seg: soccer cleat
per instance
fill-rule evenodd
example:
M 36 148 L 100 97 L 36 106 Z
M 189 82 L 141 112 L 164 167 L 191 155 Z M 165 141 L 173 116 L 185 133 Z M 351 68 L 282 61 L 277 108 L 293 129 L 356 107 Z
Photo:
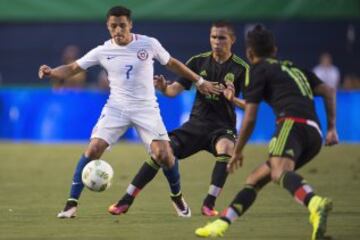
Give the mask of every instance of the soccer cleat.
M 58 213 L 57 217 L 62 219 L 69 218 L 74 218 L 76 217 L 77 205 L 78 205 L 77 201 L 72 200 L 68 200 L 65 205 L 64 210 L 63 210 L 59 213 Z
M 124 214 L 129 210 L 130 206 L 129 204 L 121 204 L 117 203 L 119 204 L 115 204 L 111 205 L 108 209 L 108 212 L 113 215 L 119 215 Z
M 198 228 L 195 230 L 195 234 L 199 237 L 222 237 L 229 226 L 229 223 L 221 219 L 218 219 L 210 223 L 201 228 Z
M 181 194 L 178 196 L 171 196 L 172 203 L 176 211 L 178 216 L 181 217 L 187 218 L 191 217 L 191 210 L 188 205 L 185 201 L 185 200 Z
M 202 206 L 201 211 L 202 215 L 210 217 L 216 216 L 220 213 L 218 211 L 213 208 L 211 208 L 207 206 L 203 205 L 205 206 Z
M 333 204 L 331 200 L 327 198 L 323 198 L 318 196 L 314 196 L 311 200 L 309 204 L 310 214 L 310 216 L 309 220 L 313 227 L 312 237 L 311 240 L 315 240 L 324 239 L 325 237 L 326 230 L 327 224 L 327 218 L 329 213 L 332 209 Z

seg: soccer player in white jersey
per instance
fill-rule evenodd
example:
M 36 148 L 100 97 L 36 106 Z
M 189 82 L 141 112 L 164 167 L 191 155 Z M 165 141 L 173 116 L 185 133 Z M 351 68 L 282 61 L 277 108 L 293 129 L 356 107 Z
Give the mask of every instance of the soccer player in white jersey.
M 92 132 L 90 143 L 76 166 L 71 187 L 70 196 L 66 203 L 65 208 L 58 214 L 58 218 L 74 218 L 76 214 L 79 198 L 84 186 L 81 180 L 82 169 L 89 161 L 100 158 L 106 148 L 115 143 L 129 127 L 135 127 L 150 155 L 149 164 L 153 164 L 168 168 L 172 168 L 174 164 L 174 157 L 169 145 L 169 138 L 161 117 L 155 93 L 153 82 L 154 69 L 153 64 L 153 58 L 177 74 L 194 81 L 199 91 L 205 94 L 218 94 L 222 91 L 215 85 L 205 80 L 169 54 L 156 39 L 143 35 L 131 33 L 132 26 L 131 11 L 125 7 L 115 6 L 110 9 L 107 14 L 107 25 L 111 38 L 102 45 L 95 48 L 73 63 L 53 68 L 43 64 L 39 69 L 39 78 L 49 77 L 55 79 L 63 79 L 83 71 L 94 65 L 100 65 L 106 69 L 110 85 L 110 95 Z

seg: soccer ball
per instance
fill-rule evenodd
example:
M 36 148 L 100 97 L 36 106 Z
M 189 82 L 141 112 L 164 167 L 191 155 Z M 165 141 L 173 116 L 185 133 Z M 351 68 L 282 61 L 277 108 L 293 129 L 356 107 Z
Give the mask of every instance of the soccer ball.
M 105 190 L 110 187 L 112 178 L 113 176 L 113 170 L 111 166 L 106 161 L 102 160 L 93 160 L 88 163 L 84 168 L 82 172 L 82 181 L 86 187 L 93 191 L 97 192 L 101 192 Z

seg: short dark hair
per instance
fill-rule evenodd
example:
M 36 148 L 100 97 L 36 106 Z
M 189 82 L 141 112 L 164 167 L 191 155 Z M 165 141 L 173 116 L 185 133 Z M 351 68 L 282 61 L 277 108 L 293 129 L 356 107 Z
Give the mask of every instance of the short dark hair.
M 213 22 L 211 26 L 212 27 L 226 27 L 233 36 L 235 36 L 235 30 L 233 24 L 231 22 L 224 20 L 219 20 L 214 22 Z
M 131 19 L 131 10 L 125 7 L 121 6 L 115 6 L 111 8 L 110 8 L 107 13 L 107 17 L 106 19 L 108 20 L 110 16 L 117 16 L 115 17 L 126 16 L 130 21 Z
M 259 24 L 257 24 L 254 28 L 247 33 L 246 40 L 246 47 L 250 47 L 258 57 L 269 57 L 274 53 L 275 47 L 275 39 L 271 31 L 267 30 L 263 25 Z

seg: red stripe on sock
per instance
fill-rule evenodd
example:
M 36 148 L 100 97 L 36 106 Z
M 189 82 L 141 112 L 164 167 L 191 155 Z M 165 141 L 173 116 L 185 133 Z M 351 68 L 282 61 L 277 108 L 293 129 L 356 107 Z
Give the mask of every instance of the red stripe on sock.
M 313 192 L 310 190 L 312 189 L 306 186 L 308 185 L 304 185 L 302 186 L 296 190 L 296 191 L 294 195 L 295 195 L 295 199 L 299 202 L 303 204 L 304 202 L 304 200 L 308 193 Z
M 132 194 L 133 197 L 136 197 L 139 193 L 141 190 L 142 189 L 136 188 L 135 188 Z
M 228 208 L 225 209 L 220 213 L 220 217 L 226 217 L 228 210 Z

